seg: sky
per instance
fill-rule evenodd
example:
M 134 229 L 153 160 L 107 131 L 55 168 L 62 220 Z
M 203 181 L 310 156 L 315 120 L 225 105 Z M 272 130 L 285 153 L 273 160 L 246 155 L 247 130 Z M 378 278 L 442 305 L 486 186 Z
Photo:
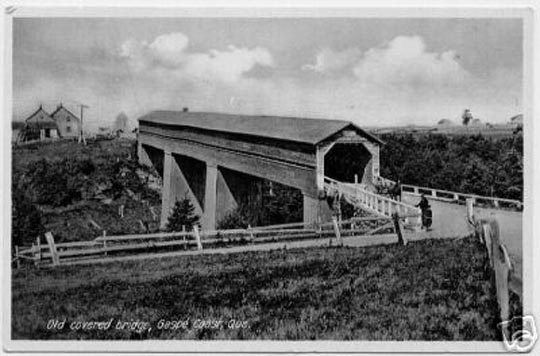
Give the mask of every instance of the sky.
M 401 18 L 152 18 L 15 18 L 13 28 L 13 118 L 21 121 L 41 105 L 52 112 L 60 102 L 78 114 L 78 103 L 89 105 L 84 114 L 88 130 L 111 126 L 119 112 L 126 113 L 133 128 L 137 118 L 153 110 L 189 110 L 261 115 L 275 115 L 350 120 L 361 126 L 430 125 L 445 117 L 459 123 L 463 110 L 467 108 L 484 122 L 505 123 L 513 116 L 522 112 L 522 94 L 523 86 L 522 19 Z

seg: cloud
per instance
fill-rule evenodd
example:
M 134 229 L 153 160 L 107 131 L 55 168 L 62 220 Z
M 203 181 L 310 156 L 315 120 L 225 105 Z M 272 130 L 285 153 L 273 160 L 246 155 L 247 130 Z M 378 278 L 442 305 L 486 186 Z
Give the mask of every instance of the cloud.
M 307 64 L 302 67 L 303 70 L 311 70 L 320 73 L 329 73 L 334 71 L 338 71 L 351 66 L 353 64 L 358 60 L 361 54 L 360 50 L 356 48 L 350 48 L 343 51 L 334 51 L 326 47 L 318 52 L 315 59 L 315 64 Z
M 17 117 L 23 118 L 41 103 L 53 109 L 58 102 L 81 101 L 91 106 L 84 114 L 89 127 L 106 126 L 113 123 L 117 114 L 123 110 L 133 121 L 129 125 L 135 125 L 135 119 L 152 110 L 179 110 L 187 106 L 193 111 L 208 111 L 263 115 L 280 115 L 352 120 L 361 126 L 412 124 L 433 124 L 443 117 L 458 120 L 464 108 L 470 108 L 474 114 L 485 122 L 506 122 L 508 118 L 522 111 L 522 68 L 492 70 L 481 78 L 467 71 L 461 64 L 454 51 L 433 52 L 421 37 L 398 36 L 362 52 L 352 45 L 343 51 L 324 49 L 317 52 L 312 63 L 304 66 L 304 74 L 295 63 L 296 71 L 284 70 L 257 71 L 258 67 L 275 68 L 274 58 L 268 50 L 262 47 L 225 46 L 221 49 L 191 50 L 189 38 L 180 32 L 161 35 L 149 41 L 131 39 L 118 43 L 115 53 L 107 52 L 109 57 L 100 61 L 81 62 L 80 56 L 62 62 L 62 71 L 54 71 L 43 65 L 49 56 L 40 57 L 23 68 L 37 68 L 27 80 L 25 85 L 14 85 L 14 107 Z M 286 66 L 285 59 L 281 58 L 280 64 Z
M 270 67 L 274 65 L 273 57 L 267 49 L 260 47 L 250 48 L 241 48 L 229 45 L 226 50 L 219 50 L 213 49 L 206 52 L 188 52 L 189 38 L 181 33 L 171 33 L 158 36 L 150 43 L 144 41 L 128 40 L 123 43 L 120 50 L 120 56 L 127 59 L 131 67 L 137 71 L 155 70 L 159 72 L 168 71 L 167 75 L 173 75 L 178 78 L 191 79 L 213 80 L 227 82 L 234 82 L 239 80 L 247 73 L 257 66 Z
M 370 49 L 364 53 L 361 59 L 354 67 L 353 72 L 358 79 L 365 82 L 392 85 L 420 86 L 429 85 L 453 85 L 465 82 L 470 75 L 460 64 L 454 51 L 447 51 L 440 53 L 434 53 L 426 51 L 426 46 L 422 38 L 417 36 L 398 36 L 383 46 Z

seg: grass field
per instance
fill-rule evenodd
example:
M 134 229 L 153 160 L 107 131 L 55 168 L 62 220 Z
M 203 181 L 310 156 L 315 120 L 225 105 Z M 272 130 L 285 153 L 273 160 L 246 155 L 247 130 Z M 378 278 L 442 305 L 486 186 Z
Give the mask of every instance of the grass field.
M 485 261 L 486 256 L 472 238 L 458 240 L 429 240 L 410 243 L 406 246 L 392 245 L 358 248 L 321 248 L 160 259 L 78 267 L 66 267 L 49 270 L 14 270 L 12 284 L 12 338 L 17 339 L 268 339 L 291 340 L 331 339 L 342 340 L 494 340 L 498 338 L 495 293 Z M 89 321 L 111 321 L 108 330 L 71 330 Z M 66 320 L 63 330 L 46 329 L 50 319 Z M 116 324 L 120 321 L 133 324 Z

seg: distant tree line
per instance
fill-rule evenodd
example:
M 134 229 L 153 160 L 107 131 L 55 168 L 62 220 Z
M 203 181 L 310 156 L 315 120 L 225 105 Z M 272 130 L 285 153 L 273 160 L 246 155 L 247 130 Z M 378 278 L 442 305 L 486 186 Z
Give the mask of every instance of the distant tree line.
M 381 149 L 380 163 L 381 167 L 380 172 L 381 176 L 394 180 L 401 179 L 401 183 L 481 195 L 523 200 L 523 138 L 519 134 L 511 137 L 496 139 L 480 135 L 468 136 L 423 135 L 421 136 L 409 134 L 404 135 L 386 134 L 380 137 L 387 143 Z

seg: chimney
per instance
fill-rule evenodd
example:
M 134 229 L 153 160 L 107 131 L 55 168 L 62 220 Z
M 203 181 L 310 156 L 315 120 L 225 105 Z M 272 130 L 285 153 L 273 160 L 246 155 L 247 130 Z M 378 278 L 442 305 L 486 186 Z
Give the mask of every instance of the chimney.
M 189 110 L 189 108 L 187 107 L 183 107 L 183 111 L 182 109 L 183 112 L 188 112 Z

